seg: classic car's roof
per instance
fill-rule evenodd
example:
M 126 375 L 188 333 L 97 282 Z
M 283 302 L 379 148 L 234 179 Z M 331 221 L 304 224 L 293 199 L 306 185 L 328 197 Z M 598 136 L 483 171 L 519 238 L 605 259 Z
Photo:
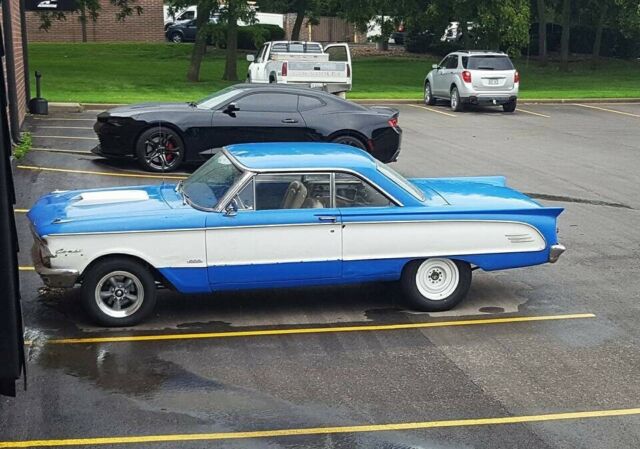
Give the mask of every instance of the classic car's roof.
M 228 152 L 241 164 L 250 169 L 258 171 L 280 169 L 286 170 L 295 169 L 327 169 L 340 168 L 358 171 L 375 168 L 375 159 L 364 151 L 347 145 L 327 143 L 256 143 L 254 144 L 238 144 L 225 147 Z

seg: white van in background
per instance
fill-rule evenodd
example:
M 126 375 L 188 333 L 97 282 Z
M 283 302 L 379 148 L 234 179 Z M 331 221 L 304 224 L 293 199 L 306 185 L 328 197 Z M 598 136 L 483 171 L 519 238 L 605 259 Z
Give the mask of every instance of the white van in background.
M 197 18 L 197 6 L 190 6 L 176 12 L 173 17 L 169 12 L 169 8 L 166 4 L 163 8 L 164 10 L 164 28 L 166 32 L 168 27 L 172 25 L 186 22 Z M 284 27 L 284 14 L 256 12 L 255 16 L 257 24 L 263 24 L 276 25 L 282 28 Z M 238 23 L 239 26 L 244 26 L 248 25 L 247 23 L 239 20 Z M 216 17 L 218 14 L 214 14 Z

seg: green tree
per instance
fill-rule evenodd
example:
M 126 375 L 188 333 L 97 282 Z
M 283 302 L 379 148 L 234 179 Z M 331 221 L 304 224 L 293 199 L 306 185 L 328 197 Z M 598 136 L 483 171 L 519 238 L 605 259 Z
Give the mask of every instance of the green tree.
M 78 13 L 78 19 L 81 25 L 81 30 L 82 42 L 87 42 L 87 21 L 90 20 L 95 23 L 98 19 L 101 8 L 100 0 L 76 0 L 77 9 L 72 13 Z M 136 0 L 109 0 L 110 3 L 118 8 L 115 16 L 118 21 L 123 21 L 129 16 L 135 13 L 139 15 L 143 13 L 143 8 L 136 4 Z M 40 24 L 39 28 L 46 31 L 50 29 L 54 20 L 66 20 L 66 13 L 61 11 L 51 12 L 43 11 L 38 13 Z

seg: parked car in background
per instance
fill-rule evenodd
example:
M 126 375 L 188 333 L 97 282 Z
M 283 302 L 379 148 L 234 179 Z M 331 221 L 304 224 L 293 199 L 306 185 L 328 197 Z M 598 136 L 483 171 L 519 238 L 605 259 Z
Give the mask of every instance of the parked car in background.
M 382 162 L 396 161 L 400 150 L 402 131 L 398 124 L 399 110 L 386 107 L 365 107 L 315 89 L 285 85 L 238 84 L 222 90 L 197 102 L 187 103 L 151 103 L 119 107 L 99 114 L 94 129 L 99 138 L 99 144 L 92 152 L 105 157 L 134 157 L 144 169 L 158 172 L 175 170 L 184 162 L 201 163 L 213 154 L 216 149 L 230 144 L 256 142 L 313 141 L 341 143 L 366 150 Z
M 340 43 L 325 45 L 315 42 L 287 41 L 274 41 L 265 43 L 257 55 L 247 55 L 247 59 L 250 63 L 246 79 L 248 83 L 266 83 L 293 84 L 322 89 L 330 93 L 343 94 L 351 89 L 352 83 L 352 70 L 350 50 L 348 44 Z
M 197 20 L 193 19 L 194 20 L 181 21 L 171 25 L 167 29 L 166 27 L 165 35 L 168 40 L 175 43 L 188 42 L 194 42 L 197 34 Z M 210 23 L 217 23 L 219 17 L 215 16 L 210 18 Z
M 424 179 L 406 179 L 360 149 L 335 144 L 276 143 L 235 145 L 221 150 L 183 183 L 58 192 L 43 196 L 28 213 L 34 237 L 33 258 L 35 268 L 48 286 L 70 288 L 82 284 L 81 300 L 88 313 L 103 326 L 133 326 L 153 312 L 158 284 L 185 293 L 205 293 L 232 290 L 355 283 L 399 280 L 409 305 L 424 312 L 453 309 L 468 293 L 474 268 L 492 271 L 555 262 L 565 250 L 556 237 L 557 217 L 563 209 L 543 207 L 523 194 L 506 187 L 503 177 Z
M 440 40 L 443 42 L 455 42 L 461 40 L 463 32 L 458 21 L 453 21 L 446 27 L 444 32 Z M 473 33 L 474 28 L 477 28 L 477 24 L 473 22 L 467 22 L 467 32 Z
M 448 55 L 438 64 L 433 64 L 433 69 L 427 75 L 424 82 L 424 100 L 426 104 L 431 105 L 435 104 L 437 99 L 445 99 L 451 101 L 451 108 L 455 111 L 462 111 L 465 104 L 484 105 L 502 105 L 505 112 L 512 112 L 516 110 L 520 77 L 507 54 L 500 52 L 473 50 L 455 52 Z
M 177 10 L 172 16 L 169 6 L 165 5 L 163 8 L 164 12 L 164 26 L 165 32 L 171 25 L 184 23 L 192 20 L 196 18 L 197 10 L 196 6 L 190 6 L 184 9 Z

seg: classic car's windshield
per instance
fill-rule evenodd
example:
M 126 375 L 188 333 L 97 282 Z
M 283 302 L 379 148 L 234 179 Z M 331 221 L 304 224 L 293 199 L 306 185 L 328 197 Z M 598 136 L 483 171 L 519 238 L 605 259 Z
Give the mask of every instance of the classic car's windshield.
M 225 194 L 243 174 L 228 158 L 223 152 L 219 152 L 189 177 L 182 186 L 181 191 L 190 202 L 199 207 L 208 209 L 215 208 Z
M 232 87 L 228 87 L 217 92 L 207 97 L 202 99 L 195 103 L 196 107 L 203 109 L 214 109 L 222 105 L 228 100 L 247 89 L 239 89 Z
M 377 167 L 380 172 L 395 183 L 408 192 L 413 196 L 421 201 L 425 201 L 425 197 L 423 192 L 421 191 L 413 184 L 386 164 L 377 161 Z

